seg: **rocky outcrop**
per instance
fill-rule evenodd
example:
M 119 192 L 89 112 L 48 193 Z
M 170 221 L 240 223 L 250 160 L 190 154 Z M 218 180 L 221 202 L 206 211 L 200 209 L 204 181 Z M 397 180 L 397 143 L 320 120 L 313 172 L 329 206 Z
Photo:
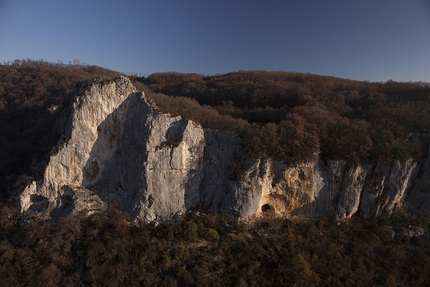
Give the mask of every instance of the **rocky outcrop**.
M 66 122 L 64 135 L 53 151 L 46 166 L 43 178 L 27 187 L 20 196 L 21 212 L 36 212 L 45 218 L 71 216 L 78 214 L 89 214 L 103 210 L 112 202 L 138 220 L 147 222 L 172 218 L 184 212 L 192 206 L 201 203 L 207 206 L 213 212 L 225 214 L 232 218 L 245 218 L 268 215 L 278 216 L 295 215 L 325 217 L 329 216 L 339 220 L 356 214 L 372 218 L 381 215 L 389 215 L 401 208 L 411 211 L 421 209 L 430 210 L 430 160 L 417 164 L 411 160 L 404 162 L 380 163 L 368 166 L 350 165 L 344 161 L 317 161 L 294 165 L 263 159 L 252 159 L 241 151 L 239 138 L 234 133 L 205 129 L 191 121 L 161 113 L 142 93 L 137 91 L 127 78 L 122 77 L 113 81 L 83 86 L 70 106 L 70 116 Z M 233 169 L 239 161 L 241 170 Z
M 247 197 L 239 183 L 229 180 L 226 171 L 234 154 L 240 151 L 238 138 L 234 134 L 202 129 L 198 124 L 162 113 L 146 99 L 142 93 L 137 91 L 127 78 L 120 78 L 115 81 L 83 87 L 73 102 L 69 119 L 66 125 L 65 135 L 50 158 L 42 179 L 33 183 L 24 190 L 20 197 L 21 210 L 38 212 L 46 218 L 79 214 L 88 214 L 104 210 L 109 202 L 117 203 L 119 208 L 130 213 L 133 218 L 146 222 L 173 217 L 185 211 L 191 206 L 203 202 L 208 205 L 216 212 L 241 216 L 240 210 L 245 206 L 241 197 Z

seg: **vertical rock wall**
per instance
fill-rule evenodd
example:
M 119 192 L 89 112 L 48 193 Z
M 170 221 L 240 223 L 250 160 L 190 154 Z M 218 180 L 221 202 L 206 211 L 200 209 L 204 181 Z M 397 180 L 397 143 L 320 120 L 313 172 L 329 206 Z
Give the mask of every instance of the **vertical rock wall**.
M 430 210 L 429 190 L 430 164 L 428 160 L 420 165 L 411 161 L 384 163 L 368 166 L 350 166 L 345 161 L 311 162 L 295 165 L 290 165 L 265 159 L 253 159 L 242 152 L 239 138 L 233 133 L 204 129 L 193 122 L 161 113 L 136 90 L 127 78 L 122 77 L 113 81 L 84 87 L 72 103 L 70 117 L 65 128 L 65 134 L 55 151 L 50 157 L 43 178 L 27 187 L 20 197 L 21 211 L 26 212 L 35 212 L 46 218 L 99 212 L 112 202 L 138 220 L 147 222 L 172 218 L 184 212 L 191 206 L 203 203 L 213 212 L 225 214 L 232 218 L 244 218 L 269 214 L 274 216 L 297 215 L 317 217 L 332 217 L 338 220 L 356 215 L 371 217 L 391 214 L 400 207 L 411 211 L 421 209 Z

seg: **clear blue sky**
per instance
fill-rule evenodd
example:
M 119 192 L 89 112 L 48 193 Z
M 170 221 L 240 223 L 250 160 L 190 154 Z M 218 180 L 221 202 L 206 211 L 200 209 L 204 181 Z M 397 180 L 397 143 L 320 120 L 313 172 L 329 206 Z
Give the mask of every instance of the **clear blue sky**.
M 241 70 L 261 70 L 292 71 L 328 75 L 358 80 L 385 81 L 391 79 L 398 81 L 430 81 L 430 0 L 205 0 L 117 0 L 0 0 L 0 62 L 26 58 L 66 63 L 78 59 L 82 62 L 101 66 L 125 73 L 135 72 L 144 74 L 167 71 L 192 72 L 203 74 L 219 74 Z

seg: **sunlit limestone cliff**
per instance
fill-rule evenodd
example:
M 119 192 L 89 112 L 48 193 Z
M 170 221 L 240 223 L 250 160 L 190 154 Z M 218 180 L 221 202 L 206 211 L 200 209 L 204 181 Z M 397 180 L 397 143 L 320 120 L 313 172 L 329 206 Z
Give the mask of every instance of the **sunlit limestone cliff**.
M 53 149 L 42 178 L 28 186 L 19 197 L 21 212 L 36 213 L 44 218 L 73 216 L 79 214 L 86 215 L 104 210 L 108 204 L 113 203 L 139 221 L 148 222 L 173 218 L 195 205 L 204 204 L 212 212 L 225 214 L 231 218 L 244 219 L 266 215 L 281 216 L 291 215 L 331 217 L 338 220 L 356 215 L 372 218 L 381 215 L 389 215 L 399 209 L 413 212 L 421 209 L 430 211 L 430 162 L 427 158 L 421 164 L 410 160 L 403 162 L 379 163 L 367 166 L 351 165 L 344 161 L 323 161 L 318 159 L 313 162 L 293 165 L 266 159 L 252 159 L 241 150 L 240 140 L 234 133 L 205 129 L 191 121 L 161 113 L 154 104 L 147 100 L 142 92 L 138 92 L 127 78 L 122 77 L 112 81 L 98 82 L 82 87 L 70 106 L 70 116 L 64 123 L 64 135 Z M 233 172 L 232 162 L 240 159 L 242 170 Z M 234 172 L 240 175 L 231 176 Z

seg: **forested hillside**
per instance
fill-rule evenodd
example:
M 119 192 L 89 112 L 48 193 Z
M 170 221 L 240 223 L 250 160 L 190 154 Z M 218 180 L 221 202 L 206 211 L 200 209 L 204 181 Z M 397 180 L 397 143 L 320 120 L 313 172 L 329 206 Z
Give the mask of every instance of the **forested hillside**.
M 257 156 L 267 156 L 277 158 L 283 158 L 287 161 L 294 162 L 310 159 L 313 153 L 320 152 L 323 159 L 344 159 L 355 162 L 399 159 L 403 160 L 409 157 L 417 158 L 428 148 L 421 145 L 426 136 L 419 138 L 430 131 L 430 84 L 419 82 L 402 83 L 391 81 L 380 83 L 363 82 L 318 75 L 278 72 L 253 71 L 245 72 L 241 71 L 224 75 L 204 76 L 195 74 L 159 73 L 138 79 L 153 91 L 177 97 L 181 96 L 194 99 L 201 105 L 208 105 L 216 109 L 220 115 L 229 116 L 247 121 L 232 121 L 227 117 L 213 121 L 212 126 L 217 126 L 235 131 L 240 134 L 249 150 Z M 198 116 L 188 115 L 201 122 L 210 122 L 205 114 Z M 173 110 L 179 105 L 174 104 L 167 107 Z
M 1 207 L 0 236 L 0 275 L 4 286 L 197 286 L 385 286 L 428 286 L 430 282 L 430 248 L 427 231 L 430 222 L 428 217 L 409 217 L 399 214 L 391 218 L 381 218 L 376 222 L 367 222 L 358 218 L 338 225 L 321 220 L 308 222 L 299 218 L 283 219 L 262 219 L 251 224 L 229 223 L 225 217 L 196 210 L 183 215 L 177 222 L 163 223 L 157 226 L 144 225 L 140 226 L 128 221 L 128 215 L 111 206 L 106 213 L 95 215 L 87 219 L 77 217 L 65 219 L 50 223 L 33 218 L 30 224 L 5 207 Z
M 309 74 L 256 71 L 241 71 L 222 75 L 206 76 L 195 74 L 157 73 L 144 78 L 135 76 L 131 77 L 135 85 L 153 99 L 162 110 L 194 120 L 206 127 L 234 131 L 242 138 L 245 150 L 255 157 L 271 157 L 284 160 L 288 163 L 300 162 L 314 159 L 318 153 L 322 159 L 345 159 L 351 162 L 404 160 L 409 157 L 419 160 L 428 150 L 428 134 L 430 130 L 430 83 L 402 83 L 391 81 L 380 83 L 363 82 Z M 17 192 L 37 174 L 39 163 L 59 138 L 58 130 L 53 129 L 59 114 L 69 103 L 75 87 L 81 82 L 99 78 L 115 77 L 121 73 L 91 65 L 49 63 L 41 60 L 18 60 L 0 66 L 0 119 L 2 136 L 0 140 L 0 174 L 4 179 L 1 183 L 1 196 L 6 199 L 10 193 Z
M 82 82 L 115 77 L 121 73 L 95 66 L 49 63 L 43 61 L 20 60 L 0 65 L 0 272 L 3 284 L 9 286 L 302 286 L 429 286 L 430 280 L 429 216 L 424 211 L 414 215 L 400 213 L 370 221 L 358 217 L 336 224 L 325 219 L 309 221 L 295 217 L 287 219 L 274 218 L 270 212 L 250 224 L 229 221 L 221 215 L 207 213 L 204 207 L 199 206 L 183 215 L 175 222 L 166 222 L 155 225 L 139 225 L 112 205 L 104 212 L 88 217 L 77 217 L 45 221 L 32 214 L 21 215 L 11 203 L 12 195 L 21 192 L 24 186 L 40 176 L 51 147 L 56 145 L 61 133 L 61 126 L 56 126 L 57 121 L 66 110 L 76 89 Z M 430 85 L 426 83 L 370 83 L 307 74 L 253 71 L 211 76 L 171 73 L 154 74 L 145 78 L 132 76 L 135 85 L 157 103 L 161 110 L 195 120 L 205 127 L 234 131 L 242 138 L 245 150 L 255 156 L 265 156 L 283 160 L 289 163 L 314 159 L 318 154 L 324 159 L 345 159 L 350 162 L 403 160 L 409 157 L 419 160 L 427 152 L 430 127 Z

